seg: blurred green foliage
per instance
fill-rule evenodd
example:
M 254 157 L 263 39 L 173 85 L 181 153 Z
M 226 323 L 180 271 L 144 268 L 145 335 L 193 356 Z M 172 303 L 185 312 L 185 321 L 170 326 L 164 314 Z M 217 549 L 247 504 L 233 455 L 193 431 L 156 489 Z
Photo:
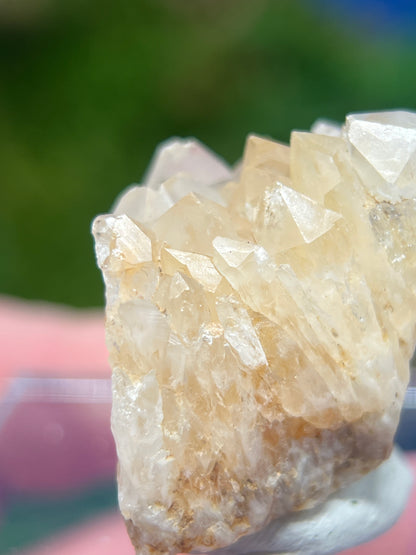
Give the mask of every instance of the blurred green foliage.
M 313 1 L 281 0 L 137 0 L 133 2 L 38 0 L 9 2 L 9 10 L 0 3 L 0 292 L 31 298 L 39 298 L 82 306 L 102 305 L 103 295 L 102 281 L 95 265 L 89 226 L 95 214 L 108 211 L 120 190 L 130 183 L 139 181 L 157 143 L 173 135 L 196 136 L 232 163 L 241 153 L 246 133 L 253 131 L 287 141 L 291 128 L 308 128 L 318 116 L 342 120 L 347 112 L 402 107 L 416 109 L 416 47 L 397 36 L 367 36 L 350 24 L 337 23 L 319 13 Z

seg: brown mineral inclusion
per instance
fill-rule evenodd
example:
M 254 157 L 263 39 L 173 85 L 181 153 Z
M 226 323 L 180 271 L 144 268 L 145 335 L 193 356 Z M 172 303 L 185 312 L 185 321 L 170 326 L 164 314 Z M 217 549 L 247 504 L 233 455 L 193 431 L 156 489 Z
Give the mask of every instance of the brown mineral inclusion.
M 112 214 L 97 217 L 93 225 L 98 263 L 104 274 L 107 300 L 107 340 L 113 372 L 113 404 L 112 423 L 119 459 L 119 504 L 138 554 L 171 554 L 224 547 L 265 526 L 271 520 L 318 503 L 335 490 L 358 479 L 389 456 L 408 379 L 410 358 L 415 345 L 416 285 L 416 113 L 405 112 L 348 115 L 344 127 L 318 124 L 313 133 L 293 132 L 289 146 L 253 135 L 248 138 L 241 166 L 234 170 L 194 140 L 173 140 L 159 148 L 143 186 L 130 188 L 119 200 Z

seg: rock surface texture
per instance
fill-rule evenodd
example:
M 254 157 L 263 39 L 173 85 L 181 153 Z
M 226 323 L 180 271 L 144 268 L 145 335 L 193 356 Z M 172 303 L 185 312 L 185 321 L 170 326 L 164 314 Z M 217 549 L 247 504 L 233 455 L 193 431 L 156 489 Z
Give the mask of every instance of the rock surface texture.
M 107 340 L 113 372 L 113 428 L 119 459 L 119 504 L 138 555 L 205 551 L 230 545 L 243 535 L 257 532 L 274 519 L 322 502 L 332 492 L 360 478 L 389 456 L 409 375 L 409 362 L 415 343 L 416 297 L 416 114 L 407 112 L 351 114 L 342 128 L 319 121 L 310 132 L 293 132 L 289 146 L 256 136 L 248 137 L 242 163 L 235 171 L 194 140 L 172 140 L 159 147 L 142 187 L 131 187 L 119 199 L 112 214 L 97 217 L 93 225 L 98 263 L 105 278 L 107 301 Z

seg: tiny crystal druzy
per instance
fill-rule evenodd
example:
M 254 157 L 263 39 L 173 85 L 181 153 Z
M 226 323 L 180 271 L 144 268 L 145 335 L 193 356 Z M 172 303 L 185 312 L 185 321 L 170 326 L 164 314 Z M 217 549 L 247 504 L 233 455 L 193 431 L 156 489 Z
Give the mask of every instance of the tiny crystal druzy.
M 113 403 L 112 424 L 119 460 L 119 504 L 137 554 L 170 554 L 223 547 L 263 528 L 272 520 L 322 502 L 331 492 L 360 478 L 389 456 L 409 375 L 409 362 L 415 343 L 416 291 L 416 113 L 399 112 L 350 115 L 342 128 L 319 121 L 310 132 L 292 132 L 290 146 L 256 136 L 249 136 L 241 165 L 234 170 L 195 140 L 171 140 L 158 149 L 143 186 L 129 188 L 119 199 L 112 214 L 97 217 L 93 225 L 98 263 L 105 278 L 107 302 L 107 340 L 113 372 Z

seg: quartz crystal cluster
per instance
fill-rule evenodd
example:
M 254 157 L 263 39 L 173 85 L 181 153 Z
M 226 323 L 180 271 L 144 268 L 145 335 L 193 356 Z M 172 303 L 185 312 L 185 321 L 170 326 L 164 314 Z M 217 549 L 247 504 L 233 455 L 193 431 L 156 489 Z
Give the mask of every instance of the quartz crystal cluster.
M 205 551 L 230 545 L 242 536 L 256 532 L 275 519 L 317 504 L 337 489 L 356 480 L 389 457 L 406 387 L 415 338 L 416 302 L 416 114 L 404 111 L 349 115 L 343 128 L 319 121 L 310 132 L 292 132 L 290 146 L 257 136 L 249 136 L 241 163 L 234 170 L 195 140 L 172 140 L 159 147 L 142 186 L 131 187 L 118 200 L 112 214 L 97 217 L 93 225 L 98 263 L 104 274 L 107 299 L 106 326 L 113 376 L 112 426 L 119 458 L 119 505 L 138 555 Z

